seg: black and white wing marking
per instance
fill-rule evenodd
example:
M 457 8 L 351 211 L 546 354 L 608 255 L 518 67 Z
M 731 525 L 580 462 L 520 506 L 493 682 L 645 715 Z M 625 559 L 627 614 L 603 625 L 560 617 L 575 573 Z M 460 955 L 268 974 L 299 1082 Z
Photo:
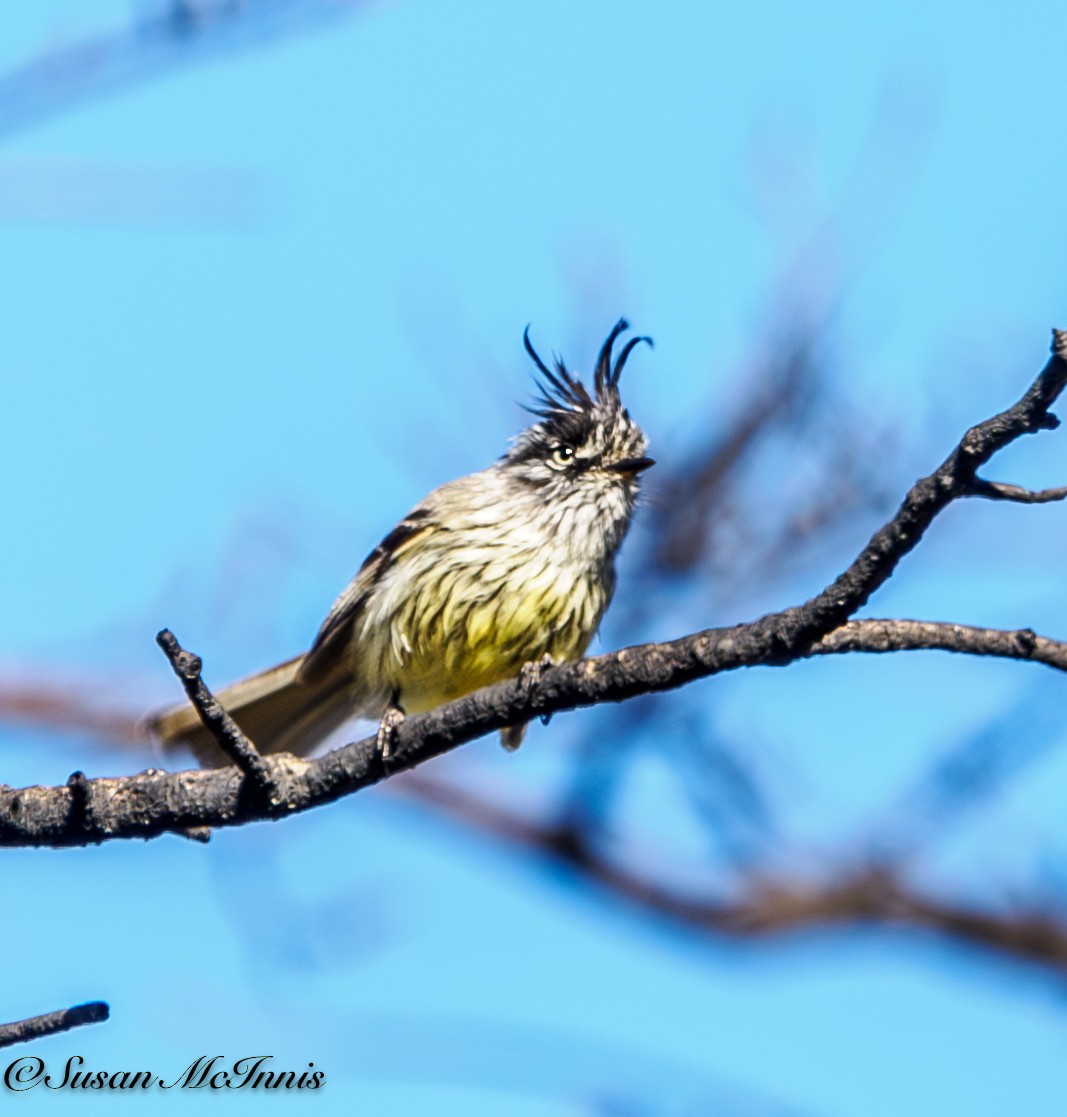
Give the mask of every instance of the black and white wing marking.
M 355 577 L 332 606 L 300 668 L 299 680 L 309 685 L 317 683 L 343 665 L 347 666 L 349 649 L 355 625 L 362 613 L 369 593 L 399 556 L 418 539 L 434 528 L 429 511 L 423 508 L 416 508 L 403 519 L 366 558 Z

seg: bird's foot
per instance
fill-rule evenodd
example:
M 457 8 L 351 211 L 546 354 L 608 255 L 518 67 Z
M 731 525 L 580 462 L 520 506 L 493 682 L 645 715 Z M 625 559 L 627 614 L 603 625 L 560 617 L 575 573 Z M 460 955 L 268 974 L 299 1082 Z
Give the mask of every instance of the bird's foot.
M 555 665 L 555 661 L 546 653 L 539 660 L 529 661 L 523 665 L 518 676 L 518 683 L 522 697 L 528 701 L 538 690 L 544 671 Z M 524 737 L 528 723 L 524 722 L 519 724 L 505 727 L 500 732 L 501 744 L 508 751 L 514 751 L 519 747 Z
M 555 660 L 546 652 L 539 660 L 529 661 L 523 664 L 518 677 L 518 682 L 522 695 L 525 700 L 531 699 L 538 689 L 544 672 L 555 665 Z
M 398 729 L 405 719 L 405 711 L 394 702 L 385 710 L 379 723 L 376 738 L 376 748 L 383 772 L 388 777 L 391 773 L 392 751 Z

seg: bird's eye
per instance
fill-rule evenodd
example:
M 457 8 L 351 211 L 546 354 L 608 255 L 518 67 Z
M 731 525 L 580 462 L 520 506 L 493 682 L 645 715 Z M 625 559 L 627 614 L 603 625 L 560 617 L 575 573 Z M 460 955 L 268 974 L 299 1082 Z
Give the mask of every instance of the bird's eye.
M 552 459 L 554 463 L 563 465 L 573 460 L 575 453 L 574 447 L 564 444 L 560 444 L 552 448 Z

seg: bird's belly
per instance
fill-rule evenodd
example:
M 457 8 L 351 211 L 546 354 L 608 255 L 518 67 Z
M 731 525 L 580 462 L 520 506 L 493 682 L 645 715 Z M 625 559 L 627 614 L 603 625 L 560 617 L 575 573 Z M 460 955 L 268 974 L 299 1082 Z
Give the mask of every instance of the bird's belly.
M 416 714 L 518 674 L 524 664 L 549 656 L 558 663 L 581 657 L 593 636 L 611 591 L 605 580 L 587 573 L 542 567 L 536 574 L 525 577 L 521 591 L 511 583 L 461 579 L 450 585 L 444 578 L 428 593 L 415 593 L 373 633 L 364 630 L 375 649 L 363 668 L 373 667 L 378 693 L 399 694 L 399 703 L 407 713 Z

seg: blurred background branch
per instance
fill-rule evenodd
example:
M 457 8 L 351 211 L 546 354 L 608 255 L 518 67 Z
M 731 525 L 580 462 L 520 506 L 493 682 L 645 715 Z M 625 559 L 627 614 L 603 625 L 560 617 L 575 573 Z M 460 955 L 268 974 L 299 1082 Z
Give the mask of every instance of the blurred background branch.
M 135 18 L 118 29 L 52 47 L 35 58 L 0 75 L 0 142 L 19 130 L 42 123 L 50 117 L 137 84 L 160 79 L 178 67 L 233 52 L 265 46 L 284 36 L 321 27 L 367 5 L 371 0 L 140 0 Z
M 5 782 L 134 770 L 148 763 L 134 723 L 171 692 L 145 634 L 172 620 L 223 680 L 297 650 L 367 547 L 427 487 L 483 463 L 513 428 L 519 349 L 488 343 L 532 319 L 578 358 L 622 312 L 656 337 L 664 371 L 633 387 L 659 463 L 630 541 L 603 640 L 610 648 L 768 612 L 826 583 L 966 420 L 1013 391 L 1026 341 L 1061 314 L 1062 176 L 1031 170 L 1063 113 L 1055 68 L 1034 64 L 1057 16 L 1012 9 L 1011 20 L 962 20 L 948 9 L 683 9 L 381 5 L 314 0 L 146 1 L 97 7 L 55 2 L 29 33 L 0 41 L 0 215 L 5 234 L 3 311 L 8 587 L 0 692 Z M 219 1045 L 297 1035 L 361 1082 L 392 1073 L 394 1090 L 354 1109 L 511 1114 L 513 1094 L 471 1095 L 562 1082 L 564 1112 L 624 1117 L 786 1112 L 749 1097 L 784 1093 L 810 1113 L 1061 1112 L 1062 986 L 1067 903 L 1061 679 L 1030 667 L 916 652 L 903 657 L 834 656 L 559 719 L 514 759 L 477 747 L 391 781 L 367 798 L 276 827 L 244 827 L 202 849 L 184 841 L 61 853 L 6 850 L 5 888 L 34 916 L 7 922 L 4 943 L 21 1003 L 72 1003 L 103 987 L 125 1006 L 103 1036 L 122 1051 L 173 1051 L 204 1033 Z M 949 513 L 877 603 L 880 613 L 967 618 L 1011 647 L 1031 624 L 1062 633 L 1062 512 L 973 504 Z M 209 511 L 153 468 L 161 438 L 187 442 L 218 497 Z M 812 651 L 945 646 L 865 617 Z M 1055 446 L 1045 459 L 1011 457 L 1010 480 L 1062 479 Z M 730 1102 L 717 1073 L 679 1094 L 686 1066 L 724 1066 L 749 1089 Z M 208 392 L 232 421 L 232 444 L 189 402 Z

